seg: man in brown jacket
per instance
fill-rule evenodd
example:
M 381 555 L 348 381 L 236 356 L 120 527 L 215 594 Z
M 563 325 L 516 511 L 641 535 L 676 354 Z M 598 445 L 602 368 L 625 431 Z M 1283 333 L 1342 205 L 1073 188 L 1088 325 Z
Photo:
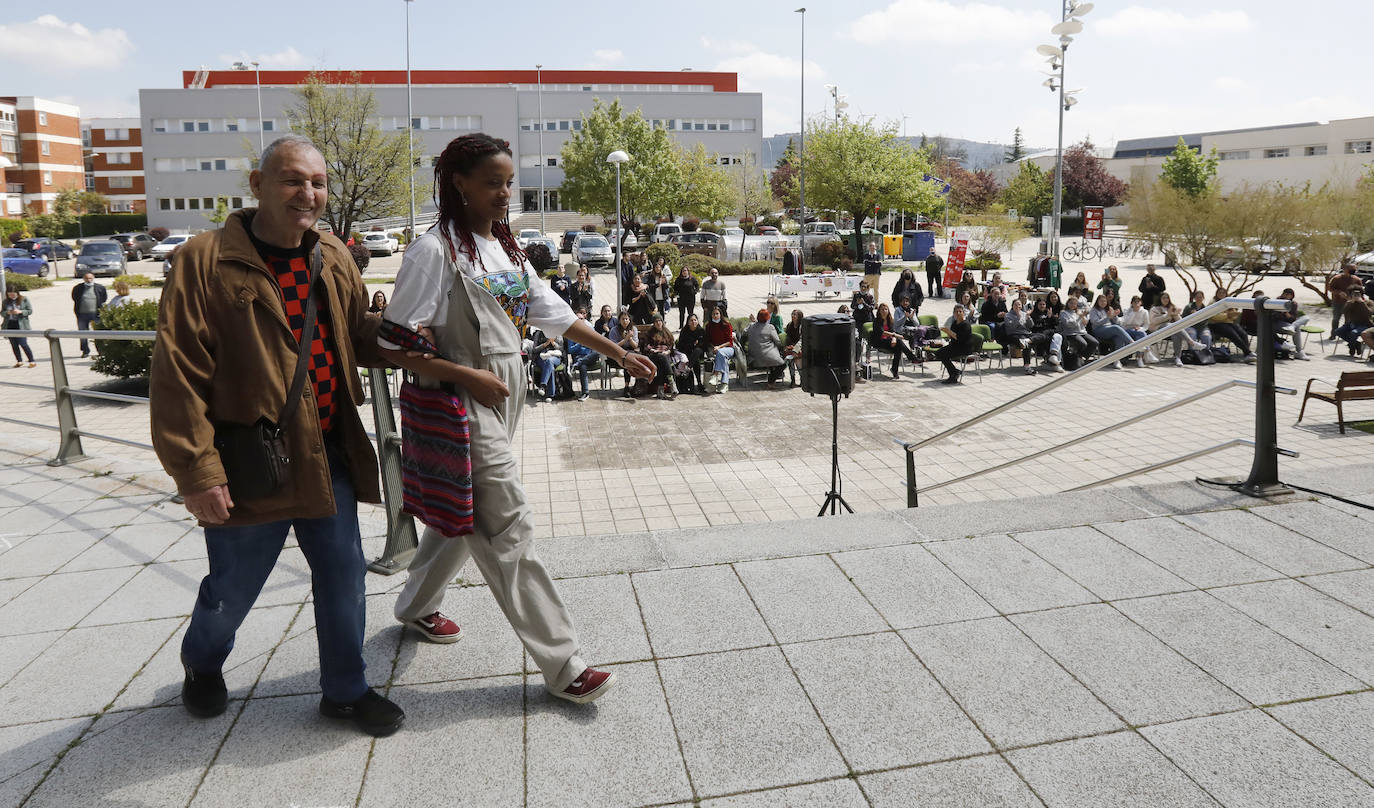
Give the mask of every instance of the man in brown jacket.
M 1356 275 L 1356 268 L 1354 264 L 1346 263 L 1342 269 L 1342 273 L 1331 278 L 1328 282 L 1328 291 L 1332 308 L 1332 314 L 1331 339 L 1338 338 L 1338 332 L 1350 291 L 1362 288 L 1362 282 Z
M 233 213 L 220 230 L 198 236 L 179 249 L 162 297 L 152 366 L 150 398 L 153 442 L 160 461 L 205 532 L 209 565 L 180 651 L 185 673 L 182 696 L 187 711 L 204 718 L 221 714 L 228 705 L 222 670 L 238 629 L 268 579 L 291 528 L 311 569 L 321 673 L 321 714 L 351 720 L 362 730 L 377 737 L 395 732 L 405 719 L 401 709 L 369 688 L 364 677 L 365 567 L 357 518 L 357 501 L 380 502 L 377 460 L 356 410 L 364 395 L 355 367 L 385 365 L 375 349 L 379 318 L 367 313 L 366 292 L 350 255 L 336 237 L 319 234 L 314 228 L 327 200 L 326 162 L 304 136 L 287 135 L 269 145 L 249 180 L 259 208 Z M 284 407 L 302 339 L 311 341 L 308 368 L 299 404 L 283 427 L 289 471 L 280 489 L 263 497 L 234 501 L 214 438 L 217 425 L 276 421 Z M 318 243 L 324 266 L 315 288 L 318 308 L 316 328 L 304 335 L 312 253 Z

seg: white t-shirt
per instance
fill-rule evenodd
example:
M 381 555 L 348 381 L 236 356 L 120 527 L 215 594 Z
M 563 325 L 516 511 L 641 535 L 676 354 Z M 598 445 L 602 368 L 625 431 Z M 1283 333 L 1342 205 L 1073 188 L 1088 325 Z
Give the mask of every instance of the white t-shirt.
M 434 227 L 407 246 L 391 299 L 382 316 L 387 320 L 412 330 L 446 325 L 447 296 L 454 279 L 446 259 L 447 247 Z M 561 336 L 576 319 L 576 315 L 565 301 L 553 291 L 526 260 L 522 266 L 528 278 L 529 299 L 526 317 L 530 327 L 540 329 L 550 336 Z M 454 264 L 469 277 L 479 281 L 484 275 L 519 272 L 498 241 L 473 234 L 478 260 L 471 262 L 465 254 L 459 253 Z M 395 345 L 379 337 L 378 344 L 385 349 L 400 349 Z M 460 244 L 456 234 L 451 234 L 453 244 Z

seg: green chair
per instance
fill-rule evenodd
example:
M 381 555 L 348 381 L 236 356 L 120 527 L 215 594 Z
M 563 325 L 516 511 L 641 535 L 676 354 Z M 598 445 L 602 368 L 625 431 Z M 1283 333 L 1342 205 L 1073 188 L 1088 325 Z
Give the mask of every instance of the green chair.
M 919 325 L 930 327 L 939 327 L 939 321 L 937 315 L 921 314 L 917 314 L 917 321 Z
M 1317 335 L 1324 354 L 1327 353 L 1327 339 L 1326 330 L 1319 326 L 1308 324 L 1301 327 L 1300 331 L 1305 334 L 1312 335 Z
M 978 353 L 984 354 L 989 361 L 995 356 L 1000 362 L 999 367 L 1004 367 L 1006 359 L 1002 352 L 1003 346 L 999 343 L 993 341 L 990 327 L 984 324 L 971 324 L 972 332 L 982 338 L 982 345 Z

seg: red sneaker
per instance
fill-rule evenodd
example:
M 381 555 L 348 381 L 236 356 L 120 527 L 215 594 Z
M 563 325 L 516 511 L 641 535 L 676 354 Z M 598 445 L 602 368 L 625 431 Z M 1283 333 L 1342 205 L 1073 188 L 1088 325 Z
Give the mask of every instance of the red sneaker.
M 588 667 L 584 672 L 567 687 L 561 691 L 552 692 L 554 696 L 580 704 L 590 703 L 606 693 L 613 685 L 616 678 L 614 674 Z
M 427 616 L 410 620 L 406 624 L 416 629 L 430 642 L 445 644 L 457 642 L 462 636 L 460 626 L 440 612 L 437 611 Z

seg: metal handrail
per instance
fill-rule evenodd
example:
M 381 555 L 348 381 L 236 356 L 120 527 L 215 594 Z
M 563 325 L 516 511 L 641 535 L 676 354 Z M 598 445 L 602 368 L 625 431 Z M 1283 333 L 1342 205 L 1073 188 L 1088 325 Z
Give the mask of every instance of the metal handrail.
M 1294 311 L 1294 301 L 1280 299 L 1228 297 L 1214 302 L 1147 335 L 1145 339 L 1131 342 L 1063 376 L 1058 377 L 1034 389 L 920 441 L 893 439 L 906 453 L 908 507 L 917 507 L 919 503 L 915 475 L 915 451 L 952 436 L 1004 412 L 1008 411 L 1064 385 L 1086 376 L 1089 372 L 1106 367 L 1142 349 L 1142 344 L 1153 343 L 1176 335 L 1191 327 L 1209 321 L 1219 313 L 1240 309 L 1272 311 Z M 1256 382 L 1247 383 L 1257 389 L 1257 425 L 1255 445 L 1257 458 L 1250 483 L 1254 489 L 1277 489 L 1276 466 L 1270 461 L 1260 464 L 1259 457 L 1261 450 L 1289 454 L 1288 450 L 1280 450 L 1273 442 L 1273 393 L 1281 391 L 1287 394 L 1296 394 L 1295 390 L 1275 387 L 1273 381 L 1272 323 L 1268 317 L 1257 317 L 1259 350 Z M 1197 394 L 1090 434 L 1084 438 L 1098 437 L 1153 416 L 1243 382 L 1235 382 Z M 938 488 L 1049 453 L 1051 449 L 972 474 L 935 484 L 926 490 Z M 1262 410 L 1262 401 L 1268 399 L 1267 419 Z M 1260 475 L 1258 468 L 1265 465 L 1266 473 Z M 1256 475 L 1266 478 L 1256 482 Z

